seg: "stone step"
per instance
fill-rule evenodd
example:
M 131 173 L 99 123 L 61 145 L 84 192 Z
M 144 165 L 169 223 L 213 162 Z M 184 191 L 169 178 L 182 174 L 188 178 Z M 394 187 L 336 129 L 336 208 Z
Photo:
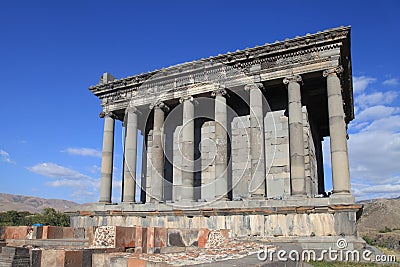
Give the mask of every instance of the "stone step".
M 34 247 L 53 248 L 58 248 L 79 247 L 83 247 L 88 246 L 88 239 L 7 239 L 6 242 L 7 246 L 19 246 L 21 247 L 26 245 L 30 245 Z

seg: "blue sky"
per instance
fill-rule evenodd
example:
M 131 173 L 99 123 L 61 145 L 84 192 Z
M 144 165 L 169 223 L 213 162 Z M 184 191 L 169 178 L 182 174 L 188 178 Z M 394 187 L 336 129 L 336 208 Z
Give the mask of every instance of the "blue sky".
M 272 1 L 153 1 L 149 4 L 121 1 L 7 1 L 2 4 L 0 11 L 1 40 L 0 45 L 1 113 L 0 140 L 0 192 L 73 200 L 78 202 L 97 201 L 103 122 L 98 115 L 101 110 L 98 100 L 86 88 L 97 83 L 101 74 L 106 71 L 119 78 L 209 56 L 272 42 L 343 25 L 352 25 L 352 54 L 356 109 L 356 120 L 350 124 L 349 150 L 353 192 L 358 199 L 399 196 L 400 192 L 400 104 L 400 59 L 398 45 L 400 41 L 400 1 L 341 1 L 287 1 L 283 4 Z M 115 200 L 119 198 L 122 158 L 121 125 L 117 122 L 115 157 Z

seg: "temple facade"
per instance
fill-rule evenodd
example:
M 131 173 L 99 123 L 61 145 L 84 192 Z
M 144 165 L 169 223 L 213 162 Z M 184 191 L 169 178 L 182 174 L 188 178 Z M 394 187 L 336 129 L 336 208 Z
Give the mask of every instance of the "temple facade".
M 355 203 L 351 194 L 347 139 L 347 124 L 354 119 L 350 38 L 350 27 L 340 27 L 304 36 L 193 61 L 118 80 L 107 72 L 103 74 L 98 84 L 88 89 L 101 100 L 102 111 L 99 115 L 104 121 L 102 160 L 99 202 L 87 209 L 71 213 L 71 222 L 74 227 L 106 225 L 189 228 L 230 229 L 234 236 L 299 237 L 357 236 L 355 224 L 357 212 L 361 207 Z M 124 131 L 124 149 L 122 199 L 120 203 L 111 203 L 115 122 L 122 122 Z M 333 191 L 327 195 L 324 180 L 322 140 L 329 136 Z

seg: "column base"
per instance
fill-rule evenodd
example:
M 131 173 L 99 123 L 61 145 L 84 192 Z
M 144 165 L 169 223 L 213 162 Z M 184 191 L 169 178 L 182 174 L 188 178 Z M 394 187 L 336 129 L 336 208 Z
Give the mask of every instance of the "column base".
M 254 199 L 258 200 L 265 199 L 265 196 L 262 194 L 253 194 L 248 198 L 250 199 Z
M 297 194 L 295 195 L 291 195 L 287 198 L 289 199 L 298 201 L 296 200 L 302 200 L 310 198 L 310 197 L 305 194 Z
M 330 204 L 354 204 L 355 202 L 355 197 L 350 193 L 341 192 L 339 193 L 333 193 L 333 194 L 329 196 L 329 200 Z

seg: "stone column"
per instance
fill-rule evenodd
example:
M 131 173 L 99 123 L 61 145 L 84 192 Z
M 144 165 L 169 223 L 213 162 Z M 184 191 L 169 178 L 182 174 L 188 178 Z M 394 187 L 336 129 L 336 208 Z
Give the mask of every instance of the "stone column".
M 288 95 L 288 107 L 289 139 L 290 163 L 291 191 L 291 195 L 305 195 L 305 173 L 304 150 L 303 121 L 301 98 L 300 84 L 302 80 L 301 76 L 297 75 L 292 75 L 292 76 L 284 78 L 283 83 L 287 85 Z
M 251 182 L 249 190 L 251 195 L 256 198 L 261 198 L 265 196 L 265 165 L 264 132 L 263 95 L 261 91 L 263 87 L 262 83 L 257 83 L 253 84 L 245 85 L 245 90 L 249 91 L 250 97 L 250 140 L 251 162 Z
M 151 161 L 153 172 L 152 170 L 151 185 L 151 191 L 150 202 L 160 202 L 163 200 L 164 168 L 164 157 L 163 134 L 164 114 L 164 110 L 167 111 L 168 107 L 162 102 L 159 101 L 149 107 L 154 110 L 153 127 L 152 157 Z
M 226 100 L 224 96 L 226 95 L 226 89 L 217 89 L 212 92 L 212 94 L 215 98 L 215 138 L 216 146 L 215 169 L 215 198 L 228 200 L 228 175 L 227 171 L 228 165 L 227 152 L 228 154 L 227 139 L 227 109 Z
M 113 161 L 114 137 L 114 127 L 115 123 L 114 116 L 111 112 L 101 112 L 100 115 L 101 118 L 104 118 L 104 129 L 103 138 L 102 157 L 101 177 L 100 182 L 100 198 L 99 202 L 106 203 L 111 203 L 112 183 Z
M 182 162 L 182 193 L 181 200 L 186 201 L 194 201 L 194 104 L 193 102 L 194 100 L 192 96 L 187 96 L 180 99 L 180 103 L 183 103 L 183 111 L 182 136 L 181 144 Z
M 343 107 L 342 91 L 339 76 L 337 75 L 344 71 L 342 66 L 338 66 L 324 71 L 322 76 L 327 77 L 327 87 L 328 105 L 329 121 L 330 143 L 332 175 L 333 187 L 333 193 L 339 193 L 350 194 L 350 177 L 348 155 L 346 126 L 345 119 L 345 115 Z
M 125 115 L 125 121 L 126 129 L 125 134 L 124 157 L 124 163 L 123 186 L 123 193 L 122 202 L 129 203 L 135 202 L 136 184 L 136 172 L 137 150 L 137 120 L 138 122 L 137 114 L 138 110 L 134 107 L 127 107 Z

